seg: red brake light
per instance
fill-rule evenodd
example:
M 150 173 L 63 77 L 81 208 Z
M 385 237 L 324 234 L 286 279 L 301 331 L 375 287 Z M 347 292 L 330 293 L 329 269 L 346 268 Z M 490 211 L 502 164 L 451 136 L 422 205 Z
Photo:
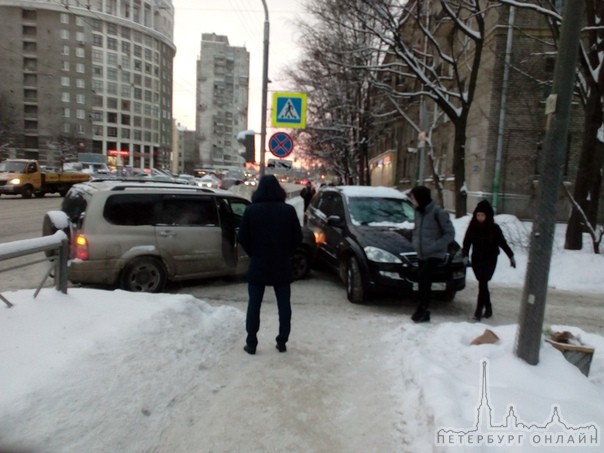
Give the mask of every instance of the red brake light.
M 78 234 L 75 239 L 74 243 L 75 247 L 75 258 L 83 260 L 87 260 L 89 258 L 88 247 L 88 243 L 86 238 L 84 235 Z

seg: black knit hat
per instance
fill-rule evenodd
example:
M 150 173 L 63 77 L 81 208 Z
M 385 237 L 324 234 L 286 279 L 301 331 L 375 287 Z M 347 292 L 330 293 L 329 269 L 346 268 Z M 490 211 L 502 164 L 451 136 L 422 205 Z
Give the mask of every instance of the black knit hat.
M 489 218 L 494 218 L 494 211 L 490 203 L 486 200 L 481 200 L 476 206 L 474 213 L 481 212 L 485 214 Z
M 416 186 L 409 191 L 417 203 L 419 208 L 424 208 L 432 201 L 430 189 L 424 186 Z

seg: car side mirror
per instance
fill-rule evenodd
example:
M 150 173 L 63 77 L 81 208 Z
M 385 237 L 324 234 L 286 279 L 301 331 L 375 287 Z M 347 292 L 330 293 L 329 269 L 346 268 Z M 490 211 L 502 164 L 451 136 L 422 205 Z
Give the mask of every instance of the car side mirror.
M 342 228 L 344 223 L 340 217 L 341 216 L 333 215 L 332 215 L 328 217 L 327 220 L 328 225 Z

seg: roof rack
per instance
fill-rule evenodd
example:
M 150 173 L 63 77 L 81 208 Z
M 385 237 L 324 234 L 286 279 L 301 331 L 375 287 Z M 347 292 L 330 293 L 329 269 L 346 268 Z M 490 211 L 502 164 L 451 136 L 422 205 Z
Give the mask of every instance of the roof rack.
M 127 189 L 171 189 L 193 191 L 207 193 L 216 193 L 213 189 L 198 187 L 190 185 L 183 185 L 168 183 L 157 182 L 153 185 L 123 184 L 119 184 L 110 188 L 111 191 L 123 191 Z

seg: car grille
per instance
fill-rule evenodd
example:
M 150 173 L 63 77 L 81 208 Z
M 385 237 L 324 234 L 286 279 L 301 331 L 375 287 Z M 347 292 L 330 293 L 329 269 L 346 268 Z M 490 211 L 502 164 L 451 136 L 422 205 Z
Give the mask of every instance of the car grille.
M 413 267 L 417 267 L 418 263 L 418 258 L 416 253 L 414 252 L 409 252 L 405 253 L 401 253 L 400 256 L 403 260 L 405 260 L 410 263 Z

